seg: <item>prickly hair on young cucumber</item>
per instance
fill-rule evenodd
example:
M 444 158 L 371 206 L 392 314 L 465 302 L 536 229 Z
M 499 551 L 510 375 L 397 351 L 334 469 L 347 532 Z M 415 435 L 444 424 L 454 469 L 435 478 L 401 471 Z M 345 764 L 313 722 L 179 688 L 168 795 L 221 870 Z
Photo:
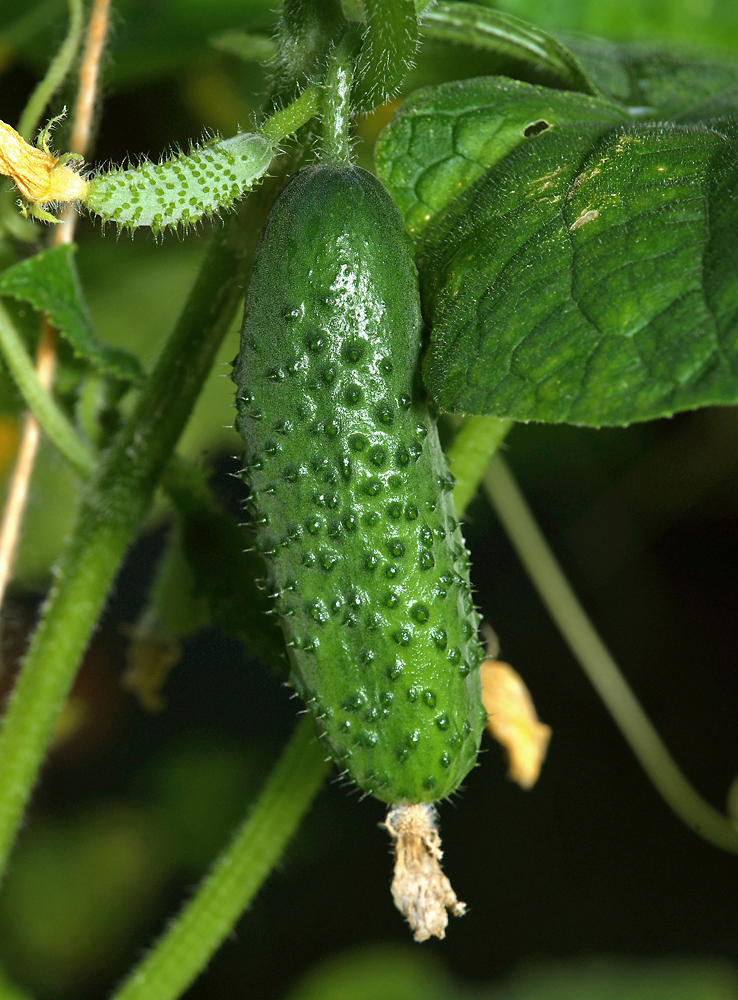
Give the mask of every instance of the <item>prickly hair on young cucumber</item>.
M 250 488 L 249 505 L 289 651 L 292 683 L 315 717 L 317 729 L 334 759 L 362 789 L 390 804 L 429 803 L 452 794 L 475 763 L 485 717 L 480 698 L 478 620 L 470 592 L 468 559 L 451 499 L 452 484 L 417 368 L 422 339 L 419 296 L 411 243 L 392 199 L 377 180 L 359 167 L 321 164 L 301 169 L 280 195 L 260 237 L 247 293 L 240 351 L 235 367 L 237 427 L 246 444 L 243 476 Z

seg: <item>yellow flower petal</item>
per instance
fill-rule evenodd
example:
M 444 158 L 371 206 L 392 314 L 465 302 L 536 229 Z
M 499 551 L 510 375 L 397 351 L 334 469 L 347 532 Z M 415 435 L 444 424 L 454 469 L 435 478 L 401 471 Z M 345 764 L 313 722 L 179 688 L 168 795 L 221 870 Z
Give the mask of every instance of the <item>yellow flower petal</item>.
M 26 142 L 15 129 L 0 120 L 0 173 L 9 176 L 25 200 L 35 206 L 59 202 L 66 202 L 84 199 L 89 184 L 78 172 L 62 163 L 45 149 L 40 149 Z
M 508 758 L 510 778 L 527 790 L 537 781 L 551 736 L 551 728 L 539 722 L 531 697 L 523 681 L 514 669 L 507 664 L 488 658 L 481 666 L 482 700 L 488 716 L 487 728 L 492 736 L 505 748 Z

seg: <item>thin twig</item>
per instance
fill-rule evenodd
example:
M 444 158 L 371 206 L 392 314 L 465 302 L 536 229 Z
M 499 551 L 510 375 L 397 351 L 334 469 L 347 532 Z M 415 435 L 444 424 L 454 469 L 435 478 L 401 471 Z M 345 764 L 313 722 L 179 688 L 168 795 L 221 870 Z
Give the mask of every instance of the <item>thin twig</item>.
M 15 558 L 23 517 L 28 500 L 30 483 L 40 440 L 39 426 L 32 414 L 26 414 L 17 457 L 9 485 L 0 531 L 0 607 L 3 601 Z M 85 156 L 89 147 L 93 124 L 101 62 L 109 20 L 110 0 L 93 0 L 87 31 L 85 48 L 78 75 L 78 89 L 74 112 L 70 151 Z M 43 387 L 48 390 L 52 387 L 55 368 L 58 332 L 44 317 L 36 358 L 36 371 Z M 78 213 L 72 208 L 68 208 L 52 235 L 52 245 L 56 246 L 73 242 Z

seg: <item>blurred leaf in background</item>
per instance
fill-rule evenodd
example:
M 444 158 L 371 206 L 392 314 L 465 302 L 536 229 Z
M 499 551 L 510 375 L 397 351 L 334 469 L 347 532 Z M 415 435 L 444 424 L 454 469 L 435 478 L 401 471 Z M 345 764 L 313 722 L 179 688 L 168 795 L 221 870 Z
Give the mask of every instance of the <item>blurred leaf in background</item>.
M 229 29 L 270 32 L 276 22 L 275 5 L 264 0 L 166 0 L 156 3 L 145 0 L 115 0 L 115 28 L 111 43 L 111 59 L 106 71 L 109 84 L 117 90 L 138 85 L 142 82 L 174 75 L 209 55 L 203 42 L 210 36 Z M 17 60 L 40 73 L 53 52 L 67 14 L 65 0 L 38 0 L 31 7 L 22 0 L 6 0 L 0 12 L 0 42 L 4 67 Z
M 139 777 L 135 798 L 99 802 L 78 812 L 35 823 L 22 840 L 0 899 L 0 956 L 6 971 L 45 996 L 76 996 L 87 980 L 107 976 L 138 925 L 147 920 L 150 910 L 171 878 L 198 878 L 241 816 L 269 766 L 269 756 L 262 748 L 206 744 L 194 738 L 172 744 L 152 759 Z
M 555 5 L 545 0 L 501 0 L 495 4 L 484 3 L 528 20 L 544 28 L 555 31 L 574 31 L 615 39 L 667 40 L 691 45 L 712 46 L 719 48 L 738 47 L 738 7 L 729 0 L 626 0 L 616 3 L 599 0 L 560 0 Z
M 308 973 L 289 993 L 286 1000 L 403 1000 L 736 1000 L 738 996 L 738 975 L 723 964 L 706 962 L 624 963 L 606 961 L 537 968 L 514 975 L 504 987 L 467 986 L 451 979 L 434 957 L 413 949 L 390 945 L 377 945 L 328 958 Z
M 158 244 L 152 238 L 115 240 L 111 230 L 110 237 L 100 241 L 98 231 L 88 237 L 79 261 L 81 275 L 99 336 L 107 344 L 124 348 L 137 355 L 146 369 L 150 369 L 174 322 L 197 272 L 206 239 L 206 233 L 193 234 L 183 241 L 170 237 Z M 179 445 L 180 454 L 198 459 L 205 450 L 239 451 L 238 438 L 232 429 L 234 388 L 229 378 L 232 360 L 238 350 L 239 314 L 231 332 L 225 340 Z

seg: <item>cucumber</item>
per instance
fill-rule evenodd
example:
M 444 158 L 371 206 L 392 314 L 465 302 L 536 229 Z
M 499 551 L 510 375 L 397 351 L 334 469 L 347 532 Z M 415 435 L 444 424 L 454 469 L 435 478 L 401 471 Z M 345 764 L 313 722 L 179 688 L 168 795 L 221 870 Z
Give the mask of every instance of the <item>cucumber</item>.
M 261 233 L 246 298 L 240 353 L 235 364 L 237 428 L 246 443 L 243 476 L 249 487 L 256 546 L 266 558 L 269 583 L 288 646 L 292 684 L 307 705 L 331 756 L 361 789 L 390 804 L 432 803 L 451 794 L 474 765 L 486 716 L 481 704 L 479 666 L 484 655 L 477 636 L 478 619 L 469 585 L 469 563 L 452 502 L 452 484 L 419 372 L 421 325 L 419 292 L 411 242 L 392 199 L 372 174 L 352 166 L 319 164 L 303 168 L 282 191 Z
M 99 216 L 103 223 L 113 222 L 121 229 L 133 230 L 145 226 L 158 233 L 181 225 L 186 228 L 232 207 L 266 172 L 275 153 L 272 144 L 259 133 L 239 133 L 227 139 L 212 139 L 191 149 L 188 154 L 179 153 L 157 164 L 144 159 L 136 165 L 97 173 L 89 182 L 82 202 L 90 212 Z

